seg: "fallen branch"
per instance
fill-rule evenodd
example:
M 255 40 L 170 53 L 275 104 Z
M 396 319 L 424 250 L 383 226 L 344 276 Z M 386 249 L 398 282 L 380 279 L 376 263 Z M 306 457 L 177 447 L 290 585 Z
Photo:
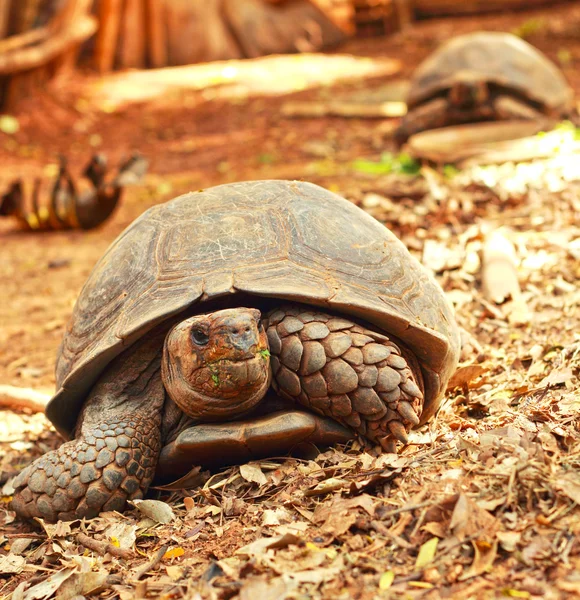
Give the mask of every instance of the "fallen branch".
M 107 553 L 119 558 L 129 559 L 134 557 L 134 553 L 132 551 L 115 546 L 113 544 L 96 540 L 83 533 L 79 533 L 77 536 L 78 543 L 88 549 L 98 553 L 99 555 L 103 556 Z
M 154 568 L 160 562 L 167 551 L 170 545 L 163 545 L 158 551 L 154 557 L 149 561 L 136 570 L 135 579 L 139 580 L 143 576 L 150 570 Z
M 21 388 L 9 385 L 0 385 L 0 407 L 16 410 L 28 409 L 34 412 L 39 412 L 44 413 L 46 406 L 51 398 L 52 394 L 39 391 L 28 388 Z

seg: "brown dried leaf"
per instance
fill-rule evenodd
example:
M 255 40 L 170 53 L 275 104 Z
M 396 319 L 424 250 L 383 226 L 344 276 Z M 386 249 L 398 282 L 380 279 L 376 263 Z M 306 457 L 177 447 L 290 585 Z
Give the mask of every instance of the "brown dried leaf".
M 580 474 L 576 471 L 569 470 L 569 471 L 560 470 L 556 475 L 556 479 L 554 483 L 555 487 L 571 499 L 578 504 L 580 504 Z
M 327 494 L 340 489 L 347 487 L 349 484 L 349 482 L 343 479 L 339 478 L 330 478 L 323 481 L 318 484 L 313 488 L 304 492 L 304 495 L 308 497 L 312 496 L 323 495 Z
M 464 494 L 460 494 L 454 507 L 451 517 L 449 528 L 452 533 L 460 539 L 467 537 L 476 536 L 478 540 L 485 540 L 490 541 L 494 539 L 499 526 L 497 519 L 487 511 L 481 508 Z
M 260 465 L 253 464 L 244 464 L 239 467 L 241 476 L 247 481 L 260 485 L 264 485 L 267 483 L 267 479 L 259 466 Z
M 96 592 L 104 586 L 108 575 L 107 571 L 102 570 L 95 572 L 89 572 L 75 573 L 62 584 L 58 589 L 56 593 L 56 600 L 71 600 L 80 596 L 91 594 Z
M 315 523 L 324 523 L 321 527 L 321 531 L 338 536 L 344 534 L 355 522 L 359 516 L 355 508 L 361 508 L 370 516 L 374 515 L 375 501 L 370 495 L 363 494 L 354 498 L 346 499 L 340 498 L 336 499 L 330 504 L 320 504 L 315 510 L 313 519 Z
M 154 500 L 137 500 L 137 499 L 130 502 L 132 504 L 145 516 L 160 524 L 167 524 L 171 522 L 176 518 L 172 508 L 165 502 Z
M 249 578 L 245 580 L 239 594 L 239 600 L 279 600 L 287 597 L 288 593 L 296 588 L 296 584 L 287 578 L 280 577 L 270 578 L 265 576 Z
M 491 569 L 497 555 L 497 540 L 495 540 L 491 543 L 484 541 L 472 541 L 475 553 L 473 564 L 458 577 L 459 581 L 464 581 L 487 572 Z
M 26 559 L 24 557 L 11 553 L 5 556 L 0 556 L 0 574 L 13 574 L 20 573 L 26 563 Z
M 477 378 L 484 374 L 488 369 L 479 364 L 470 364 L 468 365 L 464 365 L 459 367 L 449 381 L 447 388 L 449 390 L 459 387 L 463 388 L 468 385 Z
M 66 568 L 54 573 L 41 582 L 28 589 L 23 595 L 23 600 L 44 600 L 50 598 L 60 587 L 63 583 L 75 573 L 76 568 Z
M 556 386 L 567 382 L 571 380 L 575 376 L 571 367 L 564 367 L 560 369 L 554 369 L 540 382 L 539 387 Z

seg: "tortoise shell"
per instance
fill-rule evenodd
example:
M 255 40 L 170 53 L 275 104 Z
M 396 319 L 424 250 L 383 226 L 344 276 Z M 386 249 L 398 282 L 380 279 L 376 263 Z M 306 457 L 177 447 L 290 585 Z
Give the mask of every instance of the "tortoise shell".
M 406 105 L 411 108 L 451 87 L 454 83 L 466 79 L 470 81 L 483 80 L 512 90 L 528 99 L 541 105 L 549 112 L 561 113 L 572 108 L 573 93 L 560 70 L 545 56 L 530 44 L 513 34 L 500 32 L 476 32 L 454 38 L 444 43 L 417 68 L 413 75 Z
M 206 301 L 238 294 L 292 300 L 359 317 L 400 338 L 418 356 L 425 382 L 425 421 L 438 408 L 438 401 L 458 361 L 459 335 L 453 312 L 438 284 L 388 229 L 352 203 L 314 184 L 288 181 L 257 181 L 223 185 L 182 196 L 146 211 L 115 240 L 91 272 L 76 303 L 57 357 L 56 372 L 57 392 L 47 407 L 47 416 L 65 437 L 70 437 L 88 391 L 106 367 L 120 353 L 159 324 L 185 311 L 207 312 Z

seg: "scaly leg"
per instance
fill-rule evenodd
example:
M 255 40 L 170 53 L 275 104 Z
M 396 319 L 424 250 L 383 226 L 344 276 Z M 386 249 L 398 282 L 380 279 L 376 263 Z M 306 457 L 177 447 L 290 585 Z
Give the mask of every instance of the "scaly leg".
M 277 309 L 268 314 L 265 320 L 270 347 L 274 389 L 282 396 L 300 403 L 324 415 L 331 417 L 353 429 L 368 439 L 378 442 L 386 451 L 393 451 L 395 440 L 407 443 L 407 431 L 420 423 L 423 401 L 421 370 L 411 354 L 382 334 L 358 325 L 347 319 L 317 312 L 309 307 L 291 306 Z
M 76 438 L 39 458 L 24 470 L 14 481 L 15 492 L 11 506 L 21 518 L 40 517 L 51 522 L 85 517 L 91 518 L 103 511 L 122 510 L 127 499 L 141 498 L 149 486 L 154 474 L 161 446 L 161 423 L 164 392 L 160 374 L 160 357 L 147 356 L 147 347 L 144 352 L 137 353 L 115 362 L 95 387 L 80 415 L 76 433 Z M 149 350 L 154 351 L 154 343 Z

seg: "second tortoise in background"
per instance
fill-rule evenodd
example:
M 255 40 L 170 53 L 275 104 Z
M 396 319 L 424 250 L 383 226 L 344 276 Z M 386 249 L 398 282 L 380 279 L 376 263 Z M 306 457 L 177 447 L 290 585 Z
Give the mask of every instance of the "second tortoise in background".
M 455 38 L 443 44 L 418 67 L 413 75 L 407 99 L 408 113 L 403 119 L 396 133 L 398 141 L 403 142 L 412 135 L 421 131 L 453 125 L 482 121 L 524 119 L 555 121 L 571 116 L 574 105 L 574 94 L 560 70 L 537 49 L 513 34 L 500 32 L 475 32 Z

